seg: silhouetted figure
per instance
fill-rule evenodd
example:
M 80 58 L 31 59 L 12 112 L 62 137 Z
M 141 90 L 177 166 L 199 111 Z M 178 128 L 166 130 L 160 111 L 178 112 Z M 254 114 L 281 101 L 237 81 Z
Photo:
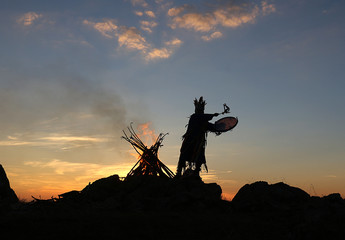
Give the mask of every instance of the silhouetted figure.
M 180 152 L 180 156 L 178 164 L 176 177 L 179 177 L 187 171 L 192 171 L 195 175 L 199 175 L 201 168 L 203 163 L 207 172 L 207 168 L 205 154 L 206 140 L 208 131 L 214 131 L 214 124 L 208 122 L 215 116 L 219 115 L 218 113 L 210 114 L 205 114 L 204 111 L 206 103 L 201 95 L 198 101 L 196 98 L 194 101 L 195 109 L 195 113 L 191 115 L 186 133 L 183 136 L 183 141 Z

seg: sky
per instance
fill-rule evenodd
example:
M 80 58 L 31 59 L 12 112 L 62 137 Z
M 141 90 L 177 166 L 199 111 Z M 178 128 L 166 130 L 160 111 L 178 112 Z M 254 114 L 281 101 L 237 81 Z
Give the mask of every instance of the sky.
M 206 154 L 209 171 L 201 173 L 204 182 L 217 182 L 223 189 L 224 198 L 231 199 L 243 185 L 257 181 L 282 182 L 302 189 L 312 195 L 322 196 L 337 192 L 345 198 L 345 110 L 345 78 L 345 2 L 333 0 L 291 0 L 287 1 L 261 0 L 256 1 L 236 0 L 211 0 L 189 1 L 165 0 L 138 0 L 100 1 L 96 0 L 54 1 L 35 0 L 29 1 L 3 0 L 0 10 L 0 162 L 6 171 L 12 187 L 21 199 L 31 200 L 31 196 L 47 198 L 72 190 L 81 190 L 90 182 L 115 174 L 125 177 L 137 160 L 134 149 L 120 137 L 130 124 L 141 134 L 140 126 L 148 126 L 155 134 L 168 133 L 159 152 L 159 159 L 175 173 L 180 149 L 188 118 L 194 111 L 193 99 L 203 95 L 207 103 L 205 113 L 222 112 L 224 102 L 231 108 L 230 116 L 238 117 L 239 123 L 235 129 L 219 136 L 209 133 Z M 151 145 L 151 139 L 143 136 L 145 143 Z

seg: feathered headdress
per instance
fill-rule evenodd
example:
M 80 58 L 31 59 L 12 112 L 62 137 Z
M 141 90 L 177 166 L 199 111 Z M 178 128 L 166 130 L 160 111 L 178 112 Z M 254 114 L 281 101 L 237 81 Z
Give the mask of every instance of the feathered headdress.
M 206 103 L 203 98 L 203 97 L 202 95 L 199 99 L 198 101 L 196 97 L 194 101 L 195 109 L 195 113 L 204 113 L 204 111 Z

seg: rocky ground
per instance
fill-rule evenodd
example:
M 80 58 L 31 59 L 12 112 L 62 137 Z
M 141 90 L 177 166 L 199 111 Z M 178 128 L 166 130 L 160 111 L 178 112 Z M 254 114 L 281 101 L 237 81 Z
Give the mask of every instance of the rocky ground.
M 79 191 L 73 191 L 61 195 L 59 199 L 37 200 L 27 203 L 17 201 L 4 203 L 0 205 L 0 233 L 1 239 L 16 239 L 22 237 L 29 239 L 122 239 L 263 239 L 345 239 L 345 201 L 338 193 L 323 197 L 312 197 L 302 190 L 282 183 L 270 184 L 263 182 L 257 182 L 243 186 L 231 202 L 221 199 L 221 187 L 215 183 L 205 184 L 199 178 L 193 177 L 182 178 L 177 180 L 152 177 L 134 177 L 125 181 L 121 180 L 116 175 L 98 180 Z

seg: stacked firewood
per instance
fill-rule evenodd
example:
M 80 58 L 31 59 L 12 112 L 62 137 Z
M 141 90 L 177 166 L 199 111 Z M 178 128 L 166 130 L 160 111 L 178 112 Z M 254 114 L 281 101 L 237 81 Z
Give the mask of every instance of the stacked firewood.
M 169 168 L 158 159 L 158 150 L 161 145 L 162 147 L 162 142 L 164 138 L 167 134 L 160 133 L 154 144 L 149 148 L 144 144 L 135 132 L 131 124 L 127 129 L 129 133 L 129 135 L 123 130 L 124 136 L 121 137 L 131 144 L 134 149 L 139 155 L 139 159 L 137 162 L 127 175 L 126 180 L 132 176 L 139 176 L 146 175 L 164 177 L 173 178 L 174 174 Z

